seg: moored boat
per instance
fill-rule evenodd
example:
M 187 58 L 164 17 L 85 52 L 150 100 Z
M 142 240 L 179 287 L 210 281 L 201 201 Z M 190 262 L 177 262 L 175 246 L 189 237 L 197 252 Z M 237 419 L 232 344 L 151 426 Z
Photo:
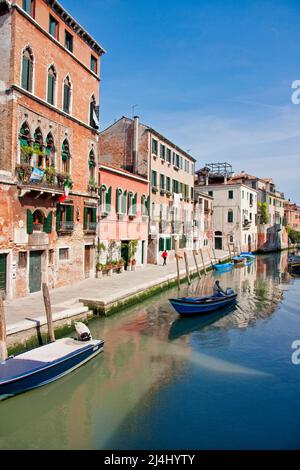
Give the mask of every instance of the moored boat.
M 235 256 L 237 257 L 233 257 L 232 260 L 233 261 L 235 265 L 244 265 L 246 262 L 246 258 L 241 256 Z
M 213 265 L 213 268 L 216 270 L 221 271 L 226 270 L 230 270 L 234 265 L 234 263 L 226 263 L 222 264 L 217 264 Z
M 240 256 L 245 258 L 249 260 L 252 259 L 250 260 L 255 260 L 256 256 L 255 255 L 254 256 L 252 252 L 241 252 Z
M 0 400 L 50 383 L 60 378 L 76 369 L 97 355 L 103 350 L 104 340 L 97 340 L 89 339 L 84 335 L 82 341 L 70 338 L 61 339 L 49 344 L 10 358 L 0 363 Z
M 187 316 L 197 314 L 206 314 L 206 313 L 218 310 L 226 306 L 234 304 L 236 302 L 237 294 L 231 289 L 227 289 L 226 295 L 214 295 L 202 297 L 189 297 L 174 299 L 168 299 L 176 312 L 183 316 Z

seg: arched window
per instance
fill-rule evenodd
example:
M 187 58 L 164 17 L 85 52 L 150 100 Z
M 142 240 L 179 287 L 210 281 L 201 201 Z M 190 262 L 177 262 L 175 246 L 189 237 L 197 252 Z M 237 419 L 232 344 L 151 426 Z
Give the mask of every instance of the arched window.
M 91 182 L 94 183 L 95 181 L 96 171 L 96 162 L 95 155 L 93 150 L 91 150 L 89 154 L 89 159 L 88 163 L 89 169 L 89 174 L 90 184 Z
M 33 64 L 34 60 L 32 51 L 30 47 L 28 47 L 23 51 L 22 58 L 22 71 L 21 84 L 22 88 L 30 92 L 34 91 L 33 90 Z
M 62 171 L 69 174 L 70 172 L 70 158 L 71 158 L 70 154 L 70 150 L 69 143 L 67 139 L 65 139 L 62 145 L 61 160 L 62 158 Z
M 233 223 L 233 218 L 234 220 L 233 214 L 233 210 L 229 209 L 231 210 L 228 210 L 228 223 Z
M 89 117 L 89 125 L 94 128 L 97 129 L 99 128 L 99 124 L 98 111 L 97 109 L 95 96 L 93 95 L 91 98 L 90 104 Z
M 46 140 L 45 157 L 45 163 L 46 167 L 55 166 L 55 149 L 53 135 L 52 137 L 51 131 L 47 136 Z
M 70 77 L 66 77 L 64 81 L 63 88 L 63 111 L 67 113 L 68 114 L 70 114 L 71 110 L 71 82 L 69 78 Z
M 48 70 L 48 74 L 47 93 L 47 102 L 52 105 L 55 105 L 56 84 L 56 76 L 57 78 L 55 67 L 52 65 Z
M 34 135 L 33 154 L 34 158 L 33 165 L 36 166 L 40 167 L 44 167 L 44 163 L 45 157 L 44 151 L 43 138 L 42 133 L 40 128 L 36 128 Z
M 31 155 L 32 155 L 31 138 L 29 127 L 26 121 L 25 123 L 23 123 L 20 129 L 19 139 L 20 149 L 20 163 L 30 163 Z
M 39 210 L 35 210 L 33 213 L 33 231 L 41 231 L 43 230 L 44 220 L 45 218 L 43 213 Z

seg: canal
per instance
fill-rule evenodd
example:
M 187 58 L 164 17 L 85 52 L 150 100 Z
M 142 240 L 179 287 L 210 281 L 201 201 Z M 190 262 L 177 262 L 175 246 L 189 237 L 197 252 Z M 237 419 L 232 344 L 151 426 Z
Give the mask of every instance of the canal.
M 230 273 L 218 275 L 223 287 L 231 287 L 238 291 L 238 304 L 236 309 L 205 318 L 179 319 L 167 300 L 177 295 L 177 288 L 161 294 L 109 318 L 96 319 L 89 323 L 94 337 L 102 337 L 106 340 L 105 353 L 68 376 L 46 387 L 0 402 L 0 449 L 255 449 L 300 449 L 300 419 L 300 366 L 292 363 L 292 343 L 300 338 L 300 278 L 292 278 L 287 271 L 287 253 L 259 256 L 253 265 L 235 269 Z M 195 280 L 188 292 L 209 294 L 217 275 L 210 273 L 199 281 Z M 185 285 L 181 294 L 188 293 Z

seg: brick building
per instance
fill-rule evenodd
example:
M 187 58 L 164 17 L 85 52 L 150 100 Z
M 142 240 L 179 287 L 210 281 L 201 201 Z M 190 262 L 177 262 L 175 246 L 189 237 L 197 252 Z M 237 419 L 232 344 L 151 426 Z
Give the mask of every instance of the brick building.
M 195 160 L 185 151 L 155 130 L 147 125 L 141 124 L 138 117 L 131 119 L 123 117 L 102 132 L 100 138 L 100 154 L 101 162 L 115 165 L 126 170 L 149 179 L 151 185 L 149 205 L 148 263 L 159 263 L 161 259 L 161 253 L 165 248 L 169 251 L 170 259 L 174 256 L 175 250 L 182 248 L 193 249 L 193 215 L 194 193 L 194 168 Z
M 125 262 L 125 270 L 127 267 L 127 263 L 130 257 L 130 241 L 137 241 L 136 252 L 132 259 L 136 259 L 136 265 L 140 267 L 144 266 L 147 262 L 148 226 L 148 205 L 149 183 L 147 179 L 114 166 L 107 164 L 100 164 L 99 170 L 100 206 L 100 215 L 101 221 L 98 227 L 98 231 L 99 241 L 106 246 L 106 250 L 99 261 L 105 263 L 109 257 L 117 261 L 122 257 Z
M 94 275 L 98 196 L 97 183 L 100 59 L 104 50 L 56 0 L 1 0 L 0 5 L 0 108 L 1 116 L 0 161 L 0 287 L 9 299 L 40 290 L 42 281 L 48 282 L 50 287 L 57 287 Z

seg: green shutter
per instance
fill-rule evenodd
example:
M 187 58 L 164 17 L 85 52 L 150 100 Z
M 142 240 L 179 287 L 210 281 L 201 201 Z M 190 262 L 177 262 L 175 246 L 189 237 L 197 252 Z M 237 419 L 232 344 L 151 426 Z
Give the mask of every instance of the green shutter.
M 54 77 L 50 75 L 48 75 L 48 88 L 47 99 L 48 103 L 53 104 L 54 104 Z
M 71 205 L 67 205 L 66 208 L 66 222 L 74 222 L 74 206 Z
M 112 187 L 111 187 L 107 190 L 106 195 L 106 210 L 108 214 L 111 210 L 111 201 Z
M 29 209 L 27 211 L 27 232 L 30 236 L 33 232 L 33 215 Z
M 136 192 L 133 199 L 133 205 L 132 212 L 135 216 L 137 213 L 137 200 L 138 196 Z
M 166 248 L 169 252 L 171 249 L 171 238 L 167 238 L 169 239 L 166 239 Z
M 164 251 L 164 238 L 160 238 L 159 241 L 159 251 Z
M 44 224 L 43 231 L 46 233 L 50 234 L 52 231 L 52 225 L 53 217 L 52 210 L 44 220 Z
M 126 214 L 126 209 L 127 195 L 127 191 L 124 191 L 122 201 L 122 213 L 125 214 Z
M 119 191 L 117 188 L 116 193 L 116 213 L 119 213 L 120 209 L 119 204 Z
M 88 208 L 86 207 L 84 207 L 84 229 L 88 228 L 87 227 L 88 213 Z
M 28 59 L 24 57 L 23 56 L 22 69 L 22 88 L 23 88 L 28 91 L 30 91 L 29 88 L 29 73 L 30 63 Z
M 92 208 L 91 211 L 91 222 L 93 223 L 97 223 L 97 210 L 96 208 Z
M 62 210 L 60 205 L 57 205 L 56 216 L 56 231 L 58 232 L 60 229 L 61 219 L 62 217 L 61 218 L 62 213 L 61 215 Z

